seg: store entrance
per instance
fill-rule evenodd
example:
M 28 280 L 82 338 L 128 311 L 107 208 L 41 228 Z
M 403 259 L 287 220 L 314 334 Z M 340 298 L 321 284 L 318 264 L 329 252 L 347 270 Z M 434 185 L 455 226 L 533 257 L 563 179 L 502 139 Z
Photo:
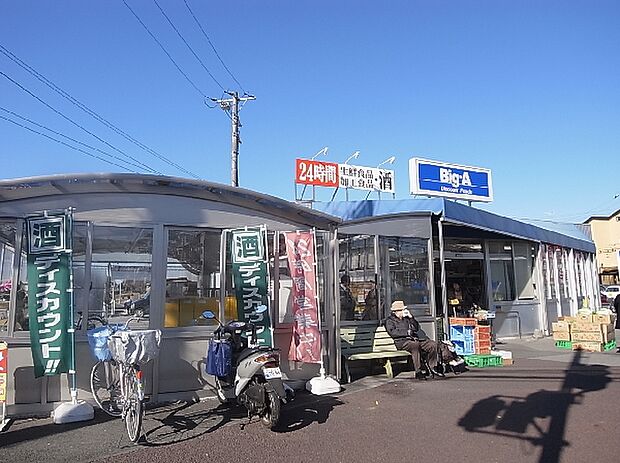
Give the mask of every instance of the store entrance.
M 486 297 L 483 259 L 446 259 L 445 264 L 447 291 L 447 304 L 449 316 L 466 317 L 471 317 L 475 307 L 481 307 L 485 306 Z

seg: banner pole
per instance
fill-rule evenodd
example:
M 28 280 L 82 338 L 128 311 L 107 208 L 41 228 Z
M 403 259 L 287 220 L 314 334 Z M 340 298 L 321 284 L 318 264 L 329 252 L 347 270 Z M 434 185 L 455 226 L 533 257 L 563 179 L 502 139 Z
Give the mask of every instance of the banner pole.
M 70 389 L 71 398 L 73 404 L 77 404 L 77 380 L 76 375 L 75 342 L 75 330 L 74 307 L 74 292 L 73 269 L 73 216 L 74 208 L 70 207 L 66 210 L 67 224 L 67 231 L 68 251 L 69 280 L 70 302 L 70 328 L 69 328 L 71 344 L 70 355 L 70 366 L 69 371 L 71 383 Z

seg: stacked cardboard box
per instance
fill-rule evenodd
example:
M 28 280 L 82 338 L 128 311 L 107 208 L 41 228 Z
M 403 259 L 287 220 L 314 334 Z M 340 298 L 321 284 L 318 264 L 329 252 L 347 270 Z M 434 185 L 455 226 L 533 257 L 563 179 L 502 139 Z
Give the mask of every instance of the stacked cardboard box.
M 558 322 L 553 322 L 553 336 L 554 340 L 563 342 L 570 341 L 573 350 L 581 349 L 582 350 L 601 352 L 613 341 L 615 341 L 615 316 L 612 314 L 598 314 L 583 314 L 573 317 L 561 317 Z

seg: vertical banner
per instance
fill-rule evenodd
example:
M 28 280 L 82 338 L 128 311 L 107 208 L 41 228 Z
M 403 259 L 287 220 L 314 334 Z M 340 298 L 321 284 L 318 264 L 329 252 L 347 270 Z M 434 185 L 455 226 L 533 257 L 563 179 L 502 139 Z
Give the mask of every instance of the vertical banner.
M 321 363 L 321 340 L 318 313 L 315 257 L 314 252 L 314 234 L 308 230 L 301 232 L 285 232 L 287 257 L 293 284 L 291 293 L 294 320 L 292 341 L 289 351 L 289 359 L 291 360 L 309 363 Z
M 266 244 L 266 229 L 262 227 L 230 230 L 232 243 L 232 269 L 235 286 L 238 316 L 240 320 L 251 321 L 257 328 L 258 341 L 260 345 L 273 346 L 273 336 L 269 310 L 253 316 L 250 314 L 259 306 L 264 305 L 269 307 L 268 286 L 268 274 Z
M 28 305 L 30 329 L 31 349 L 36 377 L 55 375 L 68 372 L 70 368 L 71 348 L 71 337 L 69 331 L 71 327 L 71 316 L 70 311 L 71 301 L 70 262 L 68 243 L 68 221 L 65 214 L 27 218 L 28 232 L 28 271 Z
M 8 367 L 8 345 L 4 342 L 0 342 L 0 404 L 6 402 L 7 383 Z M 2 425 L 1 421 L 0 425 Z

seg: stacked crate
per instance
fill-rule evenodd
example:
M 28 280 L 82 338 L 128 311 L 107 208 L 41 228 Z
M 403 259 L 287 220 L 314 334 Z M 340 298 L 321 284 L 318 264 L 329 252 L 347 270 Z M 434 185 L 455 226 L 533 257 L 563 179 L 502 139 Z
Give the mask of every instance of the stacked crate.
M 456 353 L 461 356 L 465 356 L 475 354 L 475 339 L 476 319 L 472 318 L 466 318 L 453 317 L 449 318 L 450 330 L 450 340 L 454 345 Z
M 487 355 L 491 353 L 491 327 L 488 325 L 478 325 L 475 327 L 474 338 L 474 346 L 476 354 L 485 354 Z
M 616 347 L 615 333 L 615 316 L 612 314 L 595 314 L 583 314 L 573 317 L 563 317 L 557 322 L 553 322 L 553 337 L 556 342 L 556 346 L 562 348 L 571 348 L 574 350 L 583 350 L 595 352 L 601 352 L 610 350 Z

